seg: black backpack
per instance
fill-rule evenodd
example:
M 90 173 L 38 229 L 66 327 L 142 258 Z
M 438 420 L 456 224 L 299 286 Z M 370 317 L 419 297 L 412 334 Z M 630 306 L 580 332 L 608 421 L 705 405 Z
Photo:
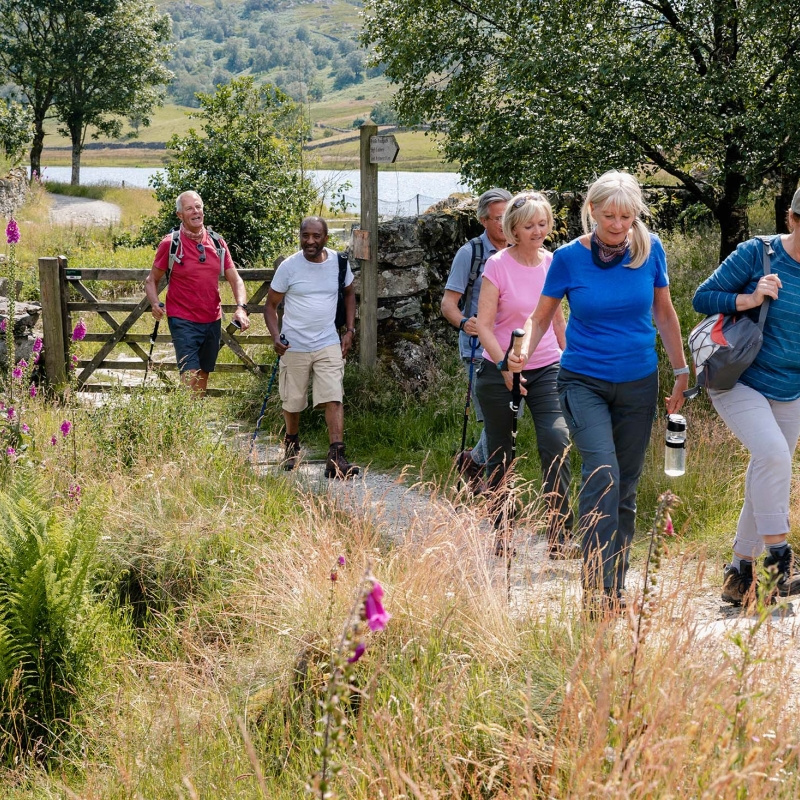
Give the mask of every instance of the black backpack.
M 472 294 L 475 282 L 485 261 L 484 256 L 484 250 L 482 238 L 479 236 L 470 240 L 470 244 L 472 249 L 472 261 L 467 285 L 464 292 L 458 302 L 458 309 L 463 313 L 468 314 L 471 303 Z
M 347 254 L 337 253 L 339 270 L 338 273 L 338 291 L 337 304 L 335 318 L 335 326 L 337 331 L 346 325 L 346 315 L 344 297 L 345 281 L 348 262 Z

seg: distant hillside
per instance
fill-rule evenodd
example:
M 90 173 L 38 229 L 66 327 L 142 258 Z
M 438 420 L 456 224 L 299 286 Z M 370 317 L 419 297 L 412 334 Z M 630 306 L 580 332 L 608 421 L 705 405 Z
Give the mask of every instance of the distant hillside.
M 159 4 L 171 17 L 175 47 L 170 66 L 176 77 L 168 89 L 170 100 L 179 105 L 196 106 L 195 93 L 213 92 L 214 86 L 241 75 L 253 75 L 258 81 L 267 80 L 277 85 L 299 102 L 319 102 L 332 92 L 363 83 L 366 79 L 380 74 L 380 70 L 365 68 L 365 52 L 360 48 L 357 39 L 360 28 L 360 0 L 242 0 L 235 2 L 220 0 L 198 2 L 170 0 Z

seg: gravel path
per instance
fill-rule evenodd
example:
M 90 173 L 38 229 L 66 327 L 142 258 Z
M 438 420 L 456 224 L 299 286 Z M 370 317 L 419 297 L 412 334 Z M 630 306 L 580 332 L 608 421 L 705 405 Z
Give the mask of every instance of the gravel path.
M 49 215 L 51 223 L 57 225 L 78 227 L 106 226 L 119 223 L 121 210 L 118 205 L 104 201 L 87 198 L 50 194 L 53 202 Z

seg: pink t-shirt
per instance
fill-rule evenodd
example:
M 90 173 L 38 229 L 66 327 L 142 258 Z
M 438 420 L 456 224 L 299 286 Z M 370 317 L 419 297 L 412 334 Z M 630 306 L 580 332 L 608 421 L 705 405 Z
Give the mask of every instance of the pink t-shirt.
M 514 328 L 523 328 L 527 319 L 538 303 L 553 254 L 542 248 L 543 260 L 537 267 L 527 267 L 517 262 L 511 255 L 511 247 L 490 256 L 486 263 L 482 279 L 493 284 L 500 291 L 494 328 L 494 334 L 501 347 L 507 348 Z M 558 362 L 562 356 L 551 324 L 535 351 L 529 357 L 525 369 L 541 368 Z M 484 349 L 483 357 L 491 361 L 489 354 Z
M 201 243 L 205 252 L 205 261 L 200 263 L 200 253 L 197 244 L 181 233 L 178 253 L 181 257 L 181 262 L 174 263 L 166 294 L 166 312 L 168 317 L 175 317 L 199 323 L 209 323 L 221 318 L 221 303 L 219 291 L 220 264 L 215 244 L 206 231 Z M 161 271 L 167 271 L 172 234 L 163 238 L 158 247 L 154 261 L 154 266 Z M 222 239 L 224 247 L 225 269 L 231 269 L 234 265 L 226 243 Z

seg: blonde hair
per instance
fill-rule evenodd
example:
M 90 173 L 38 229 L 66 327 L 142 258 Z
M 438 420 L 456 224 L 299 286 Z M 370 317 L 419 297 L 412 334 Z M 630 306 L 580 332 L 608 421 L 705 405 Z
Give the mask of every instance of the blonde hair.
M 581 216 L 584 232 L 589 234 L 596 223 L 589 206 L 599 209 L 609 204 L 620 211 L 632 214 L 635 218 L 629 234 L 629 261 L 623 265 L 634 270 L 643 265 L 649 258 L 651 246 L 650 234 L 640 217 L 647 210 L 639 183 L 633 176 L 628 173 L 612 170 L 603 174 L 589 186 L 581 212 Z
M 538 192 L 523 192 L 515 195 L 509 202 L 503 215 L 502 226 L 504 236 L 509 243 L 518 243 L 518 237 L 512 232 L 517 226 L 523 225 L 537 216 L 542 215 L 546 218 L 548 226 L 548 233 L 553 230 L 554 220 L 552 208 L 546 197 Z

